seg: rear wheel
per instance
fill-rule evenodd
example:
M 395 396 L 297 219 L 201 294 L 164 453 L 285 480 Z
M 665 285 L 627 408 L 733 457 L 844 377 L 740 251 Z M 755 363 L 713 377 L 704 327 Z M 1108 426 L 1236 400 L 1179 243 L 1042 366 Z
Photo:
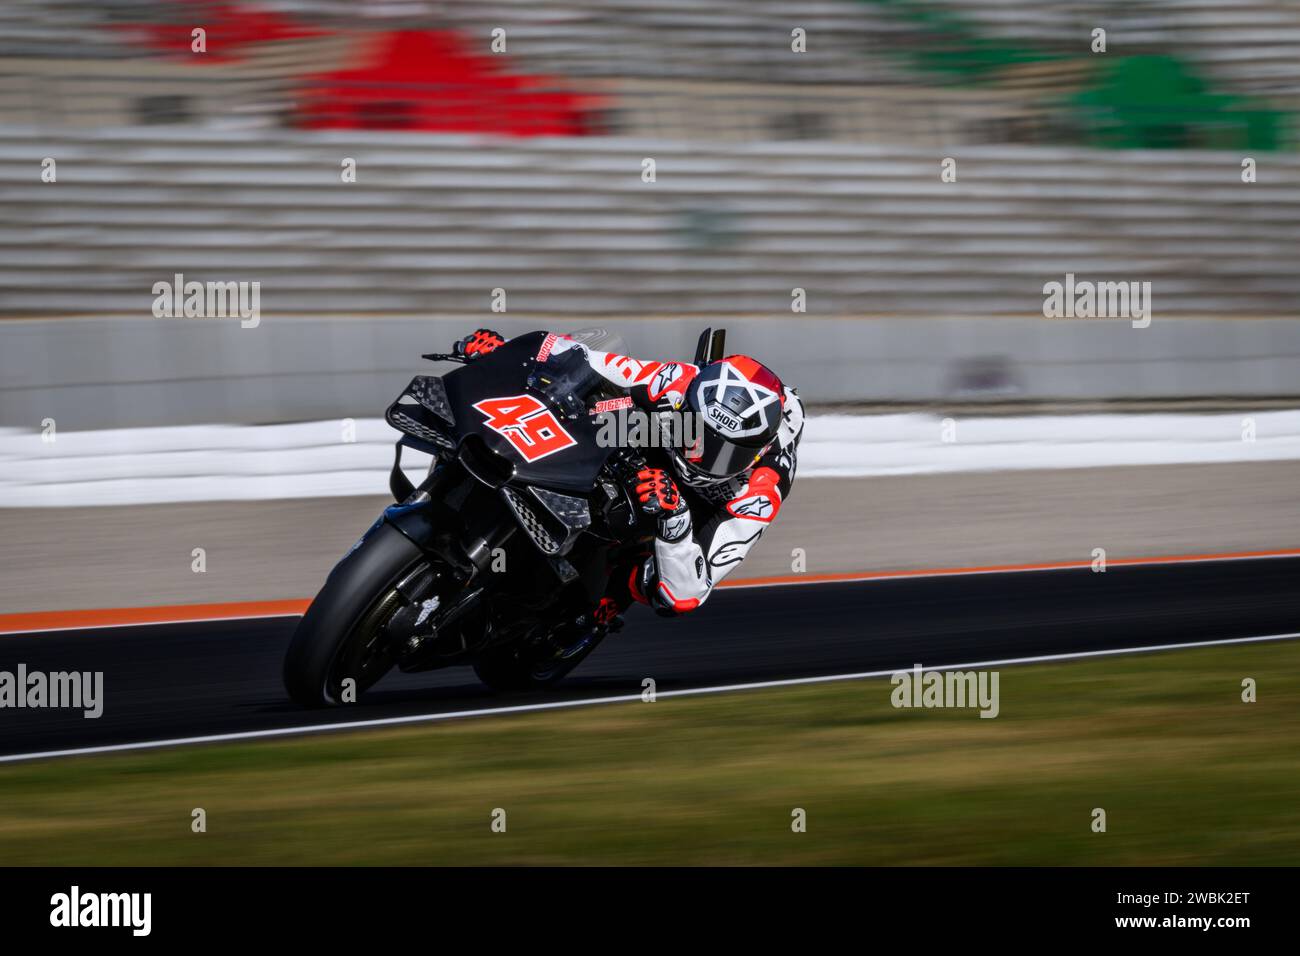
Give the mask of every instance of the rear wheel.
M 604 637 L 604 629 L 593 630 L 560 649 L 549 639 L 538 645 L 513 646 L 489 652 L 479 657 L 474 666 L 476 674 L 484 684 L 496 691 L 519 691 L 545 688 L 558 683 L 580 664 L 591 653 Z
M 283 669 L 284 684 L 291 698 L 301 706 L 316 707 L 335 705 L 344 702 L 344 680 L 353 679 L 357 697 L 384 676 L 395 663 L 384 626 L 406 603 L 396 586 L 425 560 L 420 550 L 398 530 L 384 522 L 337 565 L 299 623 L 287 651 Z

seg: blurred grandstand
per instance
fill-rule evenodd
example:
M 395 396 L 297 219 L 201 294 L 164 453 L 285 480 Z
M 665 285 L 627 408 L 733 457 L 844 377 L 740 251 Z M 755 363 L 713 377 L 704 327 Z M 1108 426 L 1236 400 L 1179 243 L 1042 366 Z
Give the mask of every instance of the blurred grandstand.
M 791 289 L 805 288 L 810 316 L 1039 317 L 1043 282 L 1072 273 L 1154 283 L 1161 317 L 1294 317 L 1300 278 L 1294 262 L 1300 227 L 1300 173 L 1292 114 L 1300 88 L 1300 6 L 1289 2 L 944 0 L 716 0 L 567 0 L 560 2 L 245 0 L 237 2 L 13 0 L 0 7 L 1 316 L 149 316 L 151 283 L 163 278 L 260 280 L 271 315 L 483 314 L 492 288 L 508 289 L 512 317 L 790 316 Z M 58 158 L 58 188 L 39 182 L 40 161 Z M 340 184 L 340 157 L 358 160 L 358 183 Z M 958 159 L 957 182 L 940 181 L 940 161 Z M 1258 182 L 1242 183 L 1243 158 L 1259 164 Z M 206 30 L 206 53 L 191 51 L 193 28 Z M 656 159 L 656 182 L 641 180 L 643 158 Z M 1095 29 L 1106 30 L 1106 53 L 1093 52 Z
M 129 116 L 145 122 L 212 121 L 260 102 L 276 121 L 300 120 L 301 92 L 346 65 L 355 84 L 407 83 L 406 103 L 436 100 L 459 87 L 495 86 L 501 79 L 486 62 L 493 30 L 504 31 L 506 58 L 522 87 L 558 86 L 616 94 L 607 111 L 611 131 L 684 134 L 896 142 L 927 134 L 926 123 L 890 123 L 898 107 L 917 113 L 954 142 L 1059 141 L 1100 135 L 1088 126 L 1109 121 L 1180 146 L 1212 145 L 1242 135 L 1243 115 L 1266 127 L 1300 95 L 1300 8 L 1283 0 L 1222 5 L 1196 0 L 1073 0 L 1045 5 L 1028 0 L 814 0 L 793 6 L 773 0 L 725 0 L 705 5 L 686 0 L 584 0 L 536 4 L 527 0 L 352 2 L 324 0 L 206 0 L 71 2 L 67 0 L 13 0 L 0 11 L 0 72 L 5 77 L 4 117 L 38 116 L 41 122 L 101 125 Z M 1106 117 L 1080 116 L 1069 95 L 1104 92 Z M 436 128 L 437 122 L 382 114 L 360 120 L 373 126 Z M 393 35 L 417 32 L 436 47 L 394 50 Z M 1106 57 L 1091 54 L 1091 30 L 1101 27 L 1114 36 Z M 209 32 L 206 56 L 190 56 L 190 30 L 199 25 Z M 165 61 L 149 67 L 147 87 L 138 62 L 148 52 Z M 792 56 L 791 32 L 806 31 L 806 50 Z M 497 132 L 525 131 L 525 119 L 495 124 Z M 215 98 L 198 91 L 203 82 L 222 88 Z M 692 121 L 702 104 L 710 115 L 707 124 Z

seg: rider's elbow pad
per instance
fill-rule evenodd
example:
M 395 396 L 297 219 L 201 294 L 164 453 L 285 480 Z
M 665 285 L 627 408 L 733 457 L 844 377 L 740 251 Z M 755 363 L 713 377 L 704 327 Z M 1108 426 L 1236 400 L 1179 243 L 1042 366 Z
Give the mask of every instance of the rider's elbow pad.
M 656 541 L 654 557 L 646 561 L 646 576 L 643 580 L 643 591 L 656 611 L 668 615 L 686 613 L 699 607 L 707 598 L 712 588 L 702 551 L 693 539 L 688 538 L 678 542 Z
M 699 608 L 707 598 L 709 591 L 699 597 L 681 598 L 673 594 L 661 581 L 650 603 L 653 610 L 660 616 L 673 617 L 693 611 Z

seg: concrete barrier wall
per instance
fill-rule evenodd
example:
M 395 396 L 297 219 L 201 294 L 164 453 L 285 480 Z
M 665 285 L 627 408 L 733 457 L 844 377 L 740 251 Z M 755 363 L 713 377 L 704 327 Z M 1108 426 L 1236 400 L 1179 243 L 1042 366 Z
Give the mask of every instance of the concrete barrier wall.
M 55 418 L 61 430 L 214 422 L 254 423 L 378 415 L 415 373 L 433 368 L 419 353 L 446 350 L 454 339 L 481 325 L 512 335 L 538 328 L 568 330 L 595 322 L 525 319 L 480 315 L 370 319 L 264 317 L 258 328 L 241 328 L 237 320 L 111 318 L 0 321 L 0 427 L 38 428 L 43 418 Z M 726 319 L 729 351 L 753 353 L 768 362 L 810 402 L 925 402 L 938 400 L 1076 400 L 1300 397 L 1300 320 L 1158 320 L 1143 330 L 1121 321 L 962 318 L 853 320 L 804 317 Z M 650 358 L 689 358 L 704 321 L 615 319 L 598 323 L 623 337 L 629 353 Z

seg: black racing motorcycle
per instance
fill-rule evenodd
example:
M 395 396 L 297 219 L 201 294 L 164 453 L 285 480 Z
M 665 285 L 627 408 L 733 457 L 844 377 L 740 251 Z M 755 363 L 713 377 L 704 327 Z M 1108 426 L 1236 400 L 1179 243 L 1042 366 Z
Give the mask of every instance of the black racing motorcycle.
M 600 413 L 626 403 L 625 395 L 592 369 L 577 348 L 553 355 L 554 335 L 534 331 L 471 361 L 445 353 L 422 357 L 463 363 L 443 376 L 417 375 L 386 412 L 386 421 L 401 433 L 389 482 L 395 500 L 332 571 L 296 629 L 284 660 L 283 679 L 292 700 L 308 708 L 354 701 L 394 667 L 408 673 L 471 663 L 482 682 L 499 691 L 551 686 L 573 670 L 619 622 L 596 620 L 592 612 L 605 593 L 611 570 L 647 551 L 652 534 L 626 487 L 627 473 L 644 462 L 637 450 L 603 446 L 598 439 Z M 416 487 L 400 468 L 404 446 L 434 456 L 426 478 Z M 695 358 L 698 363 L 723 354 L 724 332 L 704 330 Z M 570 335 L 588 346 L 615 350 L 610 335 L 594 328 Z

